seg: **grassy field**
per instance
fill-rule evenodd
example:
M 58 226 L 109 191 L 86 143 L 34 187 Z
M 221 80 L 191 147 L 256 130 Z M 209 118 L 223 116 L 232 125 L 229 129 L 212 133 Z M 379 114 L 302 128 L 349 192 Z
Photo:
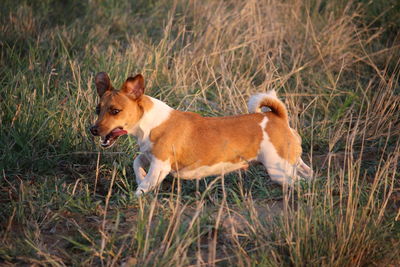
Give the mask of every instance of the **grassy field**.
M 258 0 L 196 1 L 171 0 L 107 1 L 58 1 L 54 0 L 28 1 L 4 0 L 0 9 L 0 265 L 11 266 L 120 266 L 400 266 L 400 256 L 400 5 L 398 1 Z M 312 166 L 316 178 L 311 184 L 299 183 L 294 190 L 285 190 L 271 182 L 263 168 L 255 166 L 248 171 L 194 181 L 185 181 L 168 177 L 157 190 L 139 199 L 134 196 L 136 185 L 131 162 L 139 150 L 133 137 L 123 137 L 111 150 L 101 150 L 98 139 L 91 136 L 87 129 L 95 119 L 95 106 L 98 100 L 92 79 L 98 71 L 107 71 L 117 87 L 130 75 L 141 73 L 146 77 L 146 93 L 167 102 L 172 107 L 211 116 L 247 113 L 246 101 L 252 93 L 275 89 L 289 109 L 291 126 L 303 137 L 303 159 Z

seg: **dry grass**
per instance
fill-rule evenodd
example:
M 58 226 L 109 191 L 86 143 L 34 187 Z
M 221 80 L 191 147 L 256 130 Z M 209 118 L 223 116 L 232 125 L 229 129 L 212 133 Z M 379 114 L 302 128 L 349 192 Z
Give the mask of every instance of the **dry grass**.
M 396 2 L 383 4 L 341 1 L 296 0 L 280 1 L 172 1 L 82 1 L 78 3 L 66 1 L 23 1 L 18 4 L 6 0 L 0 10 L 0 79 L 2 87 L 0 94 L 0 231 L 0 264 L 8 265 L 195 266 L 362 266 L 366 265 L 393 266 L 400 264 L 400 203 L 399 162 L 400 148 L 399 87 L 400 61 L 398 28 L 393 23 L 400 8 Z M 245 113 L 248 95 L 275 88 L 289 108 L 291 124 L 303 137 L 304 158 L 313 166 L 317 179 L 311 184 L 298 184 L 296 190 L 285 190 L 271 183 L 263 168 L 255 167 L 246 172 L 196 181 L 166 180 L 160 188 L 140 199 L 133 197 L 136 188 L 130 163 L 138 148 L 132 138 L 124 138 L 113 150 L 102 151 L 86 129 L 94 117 L 96 98 L 92 77 L 99 71 L 107 71 L 117 86 L 128 76 L 140 72 L 147 78 L 147 93 L 163 100 L 175 108 L 213 116 Z

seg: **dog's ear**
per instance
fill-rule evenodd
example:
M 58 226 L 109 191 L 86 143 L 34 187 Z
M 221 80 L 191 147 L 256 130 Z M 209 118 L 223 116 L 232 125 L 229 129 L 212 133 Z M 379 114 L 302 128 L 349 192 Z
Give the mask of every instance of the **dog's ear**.
M 125 82 L 122 88 L 122 91 L 136 99 L 140 98 L 144 93 L 144 79 L 142 75 L 141 74 L 137 74 L 137 75 L 133 77 L 129 77 Z
M 108 74 L 104 72 L 99 72 L 95 77 L 95 83 L 97 90 L 98 95 L 101 97 L 106 91 L 111 90 L 112 90 L 112 86 Z

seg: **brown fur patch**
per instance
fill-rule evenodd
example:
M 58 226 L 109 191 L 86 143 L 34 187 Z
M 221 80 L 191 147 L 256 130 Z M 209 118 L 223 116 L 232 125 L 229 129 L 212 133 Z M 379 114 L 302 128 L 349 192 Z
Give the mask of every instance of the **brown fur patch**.
M 297 160 L 301 155 L 302 151 L 300 138 L 296 132 L 296 134 L 292 133 L 295 132 L 289 126 L 286 119 L 283 119 L 274 113 L 270 112 L 265 113 L 268 118 L 268 121 L 266 125 L 265 130 L 267 133 L 279 156 L 287 160 L 291 164 L 296 164 Z
M 136 100 L 131 97 L 123 92 L 114 90 L 112 91 L 106 91 L 102 97 L 99 104 L 100 106 L 100 113 L 97 120 L 95 124 L 98 126 L 99 133 L 102 137 L 106 135 L 115 128 L 120 127 L 124 129 L 129 129 L 133 128 L 140 119 L 144 113 L 152 108 L 153 104 L 148 96 L 143 95 L 138 99 Z M 114 115 L 110 112 L 114 109 L 117 109 L 121 111 L 118 114 Z
M 259 105 L 261 107 L 269 107 L 273 112 L 274 113 L 280 117 L 285 120 L 288 120 L 288 117 L 287 110 L 283 102 L 278 99 L 270 97 L 267 97 L 263 99 Z
M 154 105 L 150 98 L 151 97 L 145 96 L 147 95 L 142 95 L 142 96 L 137 102 L 138 104 L 143 110 L 145 112 L 149 111 L 153 106 Z
M 172 169 L 176 171 L 184 168 L 188 170 L 192 170 L 202 166 L 210 166 L 222 162 L 227 162 L 236 163 L 245 161 L 249 161 L 256 158 L 263 136 L 260 124 L 265 114 L 250 114 L 226 117 L 203 117 L 197 114 L 189 112 L 183 112 L 174 110 L 171 114 L 169 119 L 151 131 L 150 140 L 153 144 L 152 154 L 160 160 L 170 160 Z

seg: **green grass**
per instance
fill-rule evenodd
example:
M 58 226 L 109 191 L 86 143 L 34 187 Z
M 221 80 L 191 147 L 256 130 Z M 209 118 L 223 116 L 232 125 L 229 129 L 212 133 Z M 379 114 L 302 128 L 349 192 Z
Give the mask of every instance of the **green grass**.
M 398 8 L 396 1 L 268 1 L 135 1 L 6 1 L 0 8 L 0 264 L 8 266 L 32 265 L 59 266 L 67 265 L 110 266 L 125 264 L 129 266 L 366 266 L 395 266 L 400 264 L 400 161 L 400 96 L 399 70 L 400 66 Z M 217 116 L 247 113 L 246 101 L 252 93 L 275 89 L 289 108 L 291 126 L 298 130 L 303 139 L 304 160 L 312 165 L 317 177 L 311 184 L 300 183 L 296 189 L 288 191 L 271 182 L 266 172 L 258 165 L 248 171 L 195 181 L 182 181 L 170 177 L 155 191 L 140 199 L 134 197 L 136 186 L 131 163 L 138 150 L 133 137 L 121 138 L 111 150 L 102 150 L 87 129 L 95 119 L 94 109 L 97 102 L 93 79 L 98 71 L 107 71 L 117 88 L 130 74 L 142 73 L 146 79 L 146 93 L 163 100 L 176 109 L 193 111 L 208 116 Z

